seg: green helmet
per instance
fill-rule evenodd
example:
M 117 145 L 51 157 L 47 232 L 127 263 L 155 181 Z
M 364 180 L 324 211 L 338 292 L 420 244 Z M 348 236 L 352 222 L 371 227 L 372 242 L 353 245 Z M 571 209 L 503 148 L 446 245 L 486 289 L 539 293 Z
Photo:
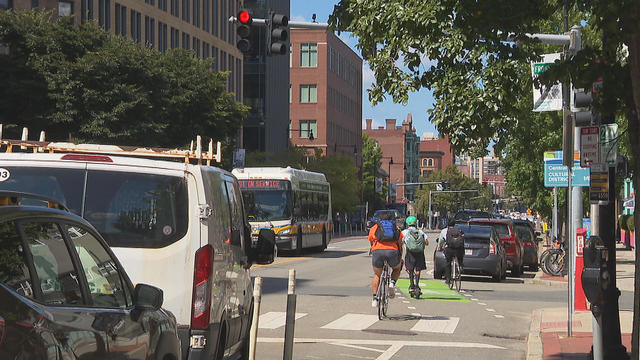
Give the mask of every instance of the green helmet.
M 414 216 L 410 216 L 406 218 L 406 222 L 407 226 L 417 226 L 417 218 Z

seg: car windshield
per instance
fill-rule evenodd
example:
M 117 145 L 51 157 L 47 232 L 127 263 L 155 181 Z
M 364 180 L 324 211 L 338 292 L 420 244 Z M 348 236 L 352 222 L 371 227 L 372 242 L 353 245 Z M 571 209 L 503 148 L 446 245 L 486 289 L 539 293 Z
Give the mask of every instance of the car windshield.
M 291 194 L 289 190 L 269 190 L 247 189 L 242 189 L 244 204 L 247 215 L 249 221 L 268 221 L 285 220 L 291 218 Z

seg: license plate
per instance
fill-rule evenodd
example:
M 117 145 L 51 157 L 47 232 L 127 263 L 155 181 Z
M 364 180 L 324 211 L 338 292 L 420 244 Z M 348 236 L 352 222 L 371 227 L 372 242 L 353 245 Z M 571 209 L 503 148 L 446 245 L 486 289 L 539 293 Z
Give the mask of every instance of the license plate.
M 465 249 L 465 255 L 472 255 L 473 250 L 471 249 Z

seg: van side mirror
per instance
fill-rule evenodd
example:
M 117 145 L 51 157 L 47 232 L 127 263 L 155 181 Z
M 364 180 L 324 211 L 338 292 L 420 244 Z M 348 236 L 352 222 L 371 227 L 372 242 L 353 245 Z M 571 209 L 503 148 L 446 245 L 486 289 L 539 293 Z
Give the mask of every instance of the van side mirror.
M 133 302 L 136 309 L 143 310 L 151 310 L 155 311 L 159 309 L 162 305 L 163 301 L 163 291 L 156 287 L 150 285 L 144 284 L 137 284 L 134 291 Z
M 248 257 L 249 263 L 261 264 L 261 265 L 273 263 L 276 255 L 275 234 L 273 230 L 269 229 L 260 229 L 257 240 L 252 242 L 250 251 L 247 253 Z

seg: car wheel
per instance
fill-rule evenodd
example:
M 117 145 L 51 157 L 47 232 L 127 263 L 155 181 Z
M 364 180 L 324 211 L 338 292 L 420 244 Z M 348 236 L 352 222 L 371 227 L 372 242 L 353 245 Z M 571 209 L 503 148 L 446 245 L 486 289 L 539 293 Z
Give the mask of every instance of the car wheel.
M 522 265 L 515 266 L 515 264 L 511 270 L 511 276 L 516 277 L 517 277 L 521 276 L 522 272 Z

